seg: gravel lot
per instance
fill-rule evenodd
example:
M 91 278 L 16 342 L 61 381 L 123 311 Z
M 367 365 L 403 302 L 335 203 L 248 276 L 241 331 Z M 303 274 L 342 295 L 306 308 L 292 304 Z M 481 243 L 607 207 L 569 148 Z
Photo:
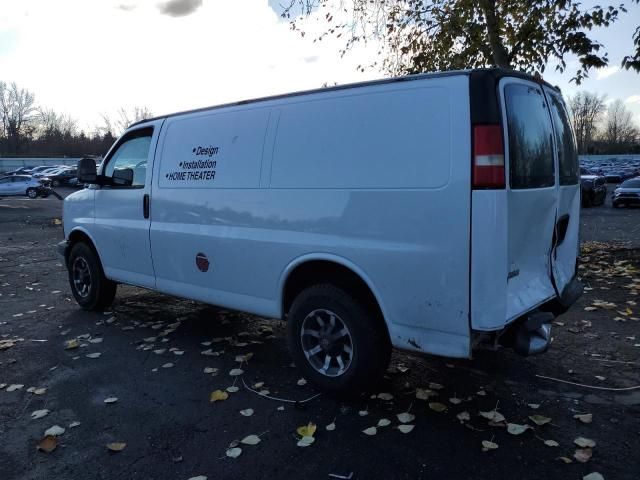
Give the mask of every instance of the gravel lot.
M 585 245 L 582 274 L 588 289 L 577 306 L 556 321 L 551 351 L 539 357 L 521 358 L 508 350 L 480 351 L 472 362 L 394 353 L 393 365 L 378 392 L 392 394 L 346 401 L 322 395 L 304 403 L 291 403 L 263 397 L 243 387 L 263 382 L 271 397 L 300 401 L 318 394 L 310 385 L 304 385 L 287 352 L 283 324 L 131 287 L 120 287 L 112 310 L 94 315 L 80 310 L 71 297 L 64 268 L 54 249 L 62 237 L 60 200 L 50 199 L 0 199 L 0 384 L 8 384 L 0 389 L 0 479 L 187 479 L 200 475 L 213 478 L 328 479 L 330 473 L 358 479 L 396 478 L 499 479 L 580 478 L 595 471 L 607 479 L 638 479 L 640 474 L 640 390 L 611 391 L 566 384 L 537 377 L 541 375 L 599 387 L 627 388 L 640 385 L 640 345 L 638 300 L 640 257 L 640 209 L 613 210 L 609 205 L 583 210 L 581 235 Z M 46 430 L 56 424 L 65 429 L 51 453 L 36 450 Z M 310 422 L 317 424 L 315 443 L 305 449 L 297 446 L 296 428 Z M 530 426 L 521 435 L 510 434 L 499 416 L 493 424 L 478 414 L 497 410 L 509 423 Z M 259 445 L 239 444 L 241 455 L 232 459 L 225 455 L 232 442 L 253 434 L 260 436 Z M 414 415 L 412 432 L 401 433 L 397 414 L 407 411 Z M 210 392 L 232 386 L 240 387 L 225 400 L 210 403 Z M 383 419 L 391 420 L 371 437 L 361 432 Z M 575 458 L 578 436 L 595 441 L 595 447 L 581 449 Z M 127 443 L 120 452 L 111 452 L 106 444 Z M 590 424 L 573 417 L 582 414 L 593 414 Z M 77 339 L 79 347 L 65 350 L 66 341 Z M 236 362 L 236 356 L 253 353 L 248 362 Z M 240 366 L 245 374 L 235 378 L 228 373 Z M 49 410 L 41 419 L 31 419 L 37 410 Z M 498 447 L 483 452 L 483 441 L 491 442 Z M 239 413 L 252 408 L 250 417 Z M 615 246 L 592 242 L 615 242 Z

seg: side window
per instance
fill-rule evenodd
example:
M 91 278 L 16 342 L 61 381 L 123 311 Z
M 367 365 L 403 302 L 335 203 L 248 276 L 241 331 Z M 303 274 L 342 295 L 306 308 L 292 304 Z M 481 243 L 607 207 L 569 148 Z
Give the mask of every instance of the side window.
M 552 131 L 549 114 L 544 96 L 540 88 L 519 84 L 512 84 L 505 87 L 505 98 L 508 128 L 510 184 L 512 189 L 525 189 L 549 187 L 555 184 L 554 161 L 551 140 Z
M 113 177 L 114 173 L 120 170 L 132 169 L 133 177 L 132 187 L 142 187 L 145 185 L 147 161 L 153 130 L 152 128 L 145 128 L 128 133 L 120 142 L 115 151 L 108 159 L 103 175 L 107 177 Z
M 3 178 L 1 179 L 0 180 L 0 184 L 9 184 L 7 183 L 11 182 L 11 178 Z
M 560 185 L 574 185 L 578 184 L 579 178 L 579 165 L 574 136 L 571 128 L 566 110 L 560 99 L 554 95 L 550 95 L 550 104 L 554 125 L 556 137 L 556 142 L 558 150 L 559 170 L 559 175 Z

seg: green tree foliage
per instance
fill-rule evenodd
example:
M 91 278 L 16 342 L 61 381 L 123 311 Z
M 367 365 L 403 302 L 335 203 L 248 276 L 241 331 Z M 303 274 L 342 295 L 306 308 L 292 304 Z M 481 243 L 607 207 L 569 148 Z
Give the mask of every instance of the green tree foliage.
M 494 66 L 521 70 L 534 74 L 542 74 L 549 63 L 553 63 L 560 72 L 567 70 L 567 56 L 576 55 L 580 66 L 571 74 L 577 83 L 587 76 L 589 69 L 607 66 L 609 60 L 603 45 L 589 35 L 594 27 L 609 27 L 626 11 L 624 4 L 586 7 L 579 1 L 569 0 L 346 0 L 336 4 L 336 0 L 290 0 L 282 12 L 283 17 L 291 19 L 292 29 L 300 30 L 300 19 L 312 14 L 322 14 L 327 23 L 327 29 L 317 40 L 331 34 L 346 39 L 343 54 L 357 43 L 375 38 L 382 42 L 382 68 L 392 75 L 431 71 Z M 640 30 L 635 33 L 636 54 L 625 58 L 623 66 L 640 71 Z M 345 21 L 345 14 L 352 14 Z

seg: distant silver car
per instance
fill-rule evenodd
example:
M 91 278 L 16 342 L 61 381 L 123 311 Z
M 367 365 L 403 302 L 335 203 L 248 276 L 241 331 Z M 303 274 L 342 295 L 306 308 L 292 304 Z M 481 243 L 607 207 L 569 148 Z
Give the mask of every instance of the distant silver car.
M 0 197 L 4 196 L 25 195 L 30 198 L 36 198 L 39 196 L 46 198 L 50 193 L 49 181 L 44 179 L 39 179 L 26 175 L 16 175 L 12 176 L 0 177 Z
M 612 204 L 614 208 L 624 205 L 624 206 L 635 205 L 640 205 L 640 177 L 634 177 L 636 178 L 629 179 L 623 182 L 619 187 L 614 190 L 612 197 Z

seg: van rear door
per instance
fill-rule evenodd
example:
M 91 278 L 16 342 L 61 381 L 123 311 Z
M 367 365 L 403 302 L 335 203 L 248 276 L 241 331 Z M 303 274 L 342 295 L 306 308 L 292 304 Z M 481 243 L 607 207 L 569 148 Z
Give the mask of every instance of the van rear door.
M 565 105 L 559 93 L 547 87 L 544 87 L 553 124 L 558 169 L 558 200 L 556 226 L 556 231 L 554 237 L 554 248 L 551 258 L 554 279 L 557 292 L 560 296 L 575 274 L 576 268 L 576 261 L 579 251 L 579 220 L 580 202 L 579 165 L 575 140 Z
M 513 78 L 506 78 L 501 81 L 503 112 L 503 124 L 505 131 L 505 152 L 507 156 L 507 261 L 508 266 L 506 318 L 507 322 L 528 311 L 556 295 L 553 281 L 551 258 L 554 245 L 559 198 L 553 140 L 553 133 L 549 109 L 542 87 L 532 82 Z

